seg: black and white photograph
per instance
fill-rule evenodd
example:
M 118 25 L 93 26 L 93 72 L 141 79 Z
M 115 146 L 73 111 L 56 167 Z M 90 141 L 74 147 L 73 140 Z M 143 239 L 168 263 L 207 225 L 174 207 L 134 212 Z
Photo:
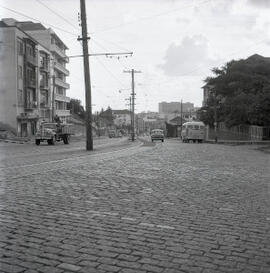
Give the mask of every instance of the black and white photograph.
M 0 273 L 270 273 L 270 0 L 0 0 Z

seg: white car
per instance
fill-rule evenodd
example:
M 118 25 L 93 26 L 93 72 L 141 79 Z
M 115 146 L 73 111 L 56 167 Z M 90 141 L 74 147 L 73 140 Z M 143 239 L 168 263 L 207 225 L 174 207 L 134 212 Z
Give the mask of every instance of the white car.
M 150 136 L 151 134 L 151 138 L 152 142 L 155 140 L 162 140 L 160 141 L 164 142 L 164 134 L 163 130 L 159 129 L 154 129 L 153 131 L 152 129 Z

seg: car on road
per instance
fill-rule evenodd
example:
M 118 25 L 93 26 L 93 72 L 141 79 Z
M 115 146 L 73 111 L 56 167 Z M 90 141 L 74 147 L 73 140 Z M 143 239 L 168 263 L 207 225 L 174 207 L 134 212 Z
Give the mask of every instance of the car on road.
M 164 134 L 163 130 L 159 129 L 153 129 L 150 134 L 152 142 L 155 140 L 162 140 L 160 141 L 164 142 Z

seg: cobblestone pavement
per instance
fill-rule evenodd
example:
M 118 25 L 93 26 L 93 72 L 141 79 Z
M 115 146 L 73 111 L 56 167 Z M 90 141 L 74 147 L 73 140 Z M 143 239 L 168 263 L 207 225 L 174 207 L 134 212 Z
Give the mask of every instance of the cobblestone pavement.
M 48 154 L 38 147 L 36 163 L 28 155 L 35 152 L 37 147 L 24 145 L 18 148 L 18 158 L 1 146 L 0 151 L 5 150 L 6 160 L 2 161 L 0 184 L 0 272 L 22 272 L 26 273 L 41 272 L 55 273 L 68 272 L 118 272 L 122 273 L 171 272 L 270 272 L 270 192 L 269 153 L 263 153 L 254 146 L 230 146 L 206 144 L 184 144 L 177 141 L 166 141 L 162 143 L 138 145 L 138 143 L 121 146 L 121 140 L 118 148 L 104 149 L 96 152 L 88 153 L 74 150 L 61 154 L 59 146 L 55 151 L 50 147 L 51 163 Z M 11 145 L 10 150 L 16 154 L 16 149 Z M 39 165 L 43 157 L 47 163 Z M 72 161 L 66 157 L 73 154 Z

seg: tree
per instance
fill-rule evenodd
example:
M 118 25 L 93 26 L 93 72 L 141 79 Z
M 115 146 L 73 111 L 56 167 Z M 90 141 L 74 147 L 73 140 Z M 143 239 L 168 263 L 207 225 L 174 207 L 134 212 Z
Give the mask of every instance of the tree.
M 107 126 L 112 126 L 113 124 L 114 117 L 113 116 L 112 109 L 110 107 L 109 105 L 108 107 L 104 112 L 102 108 L 102 111 L 100 113 L 100 117 L 103 118 L 104 121 L 106 122 Z
M 251 125 L 270 126 L 270 59 L 258 55 L 254 55 L 245 60 L 231 61 L 221 68 L 215 68 L 212 70 L 214 76 L 205 78 L 206 86 L 211 87 L 210 96 L 206 106 L 200 110 L 200 114 L 203 121 L 207 124 L 213 125 L 213 110 L 216 106 L 218 114 L 218 121 L 224 121 L 228 127 L 242 124 Z
M 73 114 L 77 114 L 80 118 L 84 119 L 85 117 L 85 112 L 84 108 L 81 104 L 81 101 L 80 100 L 71 98 L 70 102 L 68 104 L 68 109 L 71 110 L 72 115 Z

